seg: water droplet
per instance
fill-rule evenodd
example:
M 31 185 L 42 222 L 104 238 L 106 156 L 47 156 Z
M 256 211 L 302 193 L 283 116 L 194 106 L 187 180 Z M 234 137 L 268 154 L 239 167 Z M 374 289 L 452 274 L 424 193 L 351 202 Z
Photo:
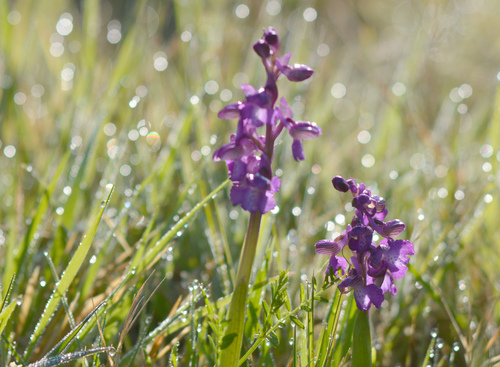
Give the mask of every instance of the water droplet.
M 436 343 L 437 348 L 439 349 L 443 348 L 444 344 L 444 342 L 443 338 L 437 338 Z
M 430 333 L 431 337 L 436 338 L 438 334 L 438 328 L 433 328 Z
M 116 354 L 116 349 L 114 347 L 110 347 L 108 350 L 108 353 L 110 357 L 114 357 Z
M 453 350 L 456 352 L 460 350 L 460 346 L 458 342 L 454 342 L 453 345 Z

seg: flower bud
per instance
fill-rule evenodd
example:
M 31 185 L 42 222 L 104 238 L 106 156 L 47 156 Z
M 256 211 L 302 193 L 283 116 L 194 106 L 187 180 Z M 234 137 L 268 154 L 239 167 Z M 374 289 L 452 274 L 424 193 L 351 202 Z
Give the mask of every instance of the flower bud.
M 344 178 L 340 176 L 337 176 L 332 179 L 332 183 L 335 189 L 341 192 L 346 192 L 349 190 L 349 186 Z

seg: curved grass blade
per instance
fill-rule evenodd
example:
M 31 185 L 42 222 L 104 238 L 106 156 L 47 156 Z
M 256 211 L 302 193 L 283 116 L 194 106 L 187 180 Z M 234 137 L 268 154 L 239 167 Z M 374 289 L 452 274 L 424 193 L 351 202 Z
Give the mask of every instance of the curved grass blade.
M 112 354 L 116 353 L 114 347 L 101 347 L 65 354 L 61 354 L 54 357 L 49 358 L 38 361 L 27 365 L 27 367 L 49 367 L 69 363 L 73 361 L 87 356 L 105 352 Z
M 104 301 L 99 304 L 75 327 L 60 341 L 45 355 L 43 359 L 48 359 L 51 355 L 64 353 L 72 344 L 76 336 L 82 329 L 85 325 L 102 306 L 106 304 Z
M 53 293 L 45 307 L 44 311 L 30 339 L 30 342 L 24 354 L 24 359 L 27 361 L 32 353 L 37 343 L 44 331 L 61 300 L 63 295 L 67 290 L 71 284 L 87 255 L 95 235 L 102 216 L 111 196 L 113 190 L 111 189 L 106 200 L 101 207 L 101 208 L 80 245 L 79 246 L 64 272 Z

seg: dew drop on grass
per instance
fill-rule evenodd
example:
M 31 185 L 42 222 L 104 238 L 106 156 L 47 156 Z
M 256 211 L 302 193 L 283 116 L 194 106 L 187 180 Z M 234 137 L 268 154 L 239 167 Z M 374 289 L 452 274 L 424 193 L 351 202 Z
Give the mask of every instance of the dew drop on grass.
M 453 350 L 456 352 L 460 350 L 460 346 L 458 342 L 454 342 L 453 345 Z
M 116 349 L 114 347 L 110 347 L 108 351 L 108 353 L 110 357 L 114 357 L 116 354 Z
M 437 338 L 436 343 L 436 345 L 438 349 L 442 349 L 444 345 L 444 341 L 443 338 Z
M 436 338 L 438 334 L 438 328 L 433 328 L 430 333 L 431 337 Z

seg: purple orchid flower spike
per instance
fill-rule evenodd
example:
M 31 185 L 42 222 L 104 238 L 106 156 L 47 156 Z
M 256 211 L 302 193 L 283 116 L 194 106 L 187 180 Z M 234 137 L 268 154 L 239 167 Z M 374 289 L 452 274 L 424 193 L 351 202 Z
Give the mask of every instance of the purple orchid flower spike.
M 340 176 L 336 176 L 331 181 L 336 190 L 342 192 L 350 192 L 353 196 L 352 205 L 355 209 L 353 219 L 344 232 L 335 241 L 323 240 L 316 243 L 316 253 L 330 255 L 329 268 L 337 271 L 340 267 L 342 275 L 348 274 L 337 287 L 343 294 L 353 291 L 356 304 L 360 310 L 367 311 L 373 305 L 379 309 L 384 299 L 383 294 L 388 291 L 394 295 L 397 291 L 395 280 L 400 279 L 406 274 L 410 256 L 416 254 L 412 242 L 393 238 L 401 234 L 407 226 L 401 220 L 397 219 L 384 222 L 388 212 L 385 199 L 372 193 L 363 183 L 357 184 L 355 180 L 351 178 L 347 180 Z M 339 256 L 346 243 L 353 254 L 349 268 L 346 259 Z M 382 237 L 381 241 L 377 244 L 374 239 L 375 233 Z
M 280 48 L 280 42 L 277 32 L 273 27 L 265 28 L 262 38 L 253 45 L 255 52 L 260 56 L 266 71 L 267 79 L 264 87 L 258 88 L 246 84 L 241 86 L 246 100 L 229 104 L 220 111 L 218 115 L 220 119 L 238 119 L 236 133 L 231 135 L 230 142 L 224 145 L 215 152 L 213 157 L 214 161 L 224 160 L 228 167 L 228 172 L 233 184 L 230 196 L 234 205 L 241 205 L 243 209 L 253 212 L 265 213 L 273 209 L 276 204 L 274 197 L 280 186 L 280 180 L 272 175 L 271 165 L 273 158 L 274 143 L 285 127 L 293 139 L 292 148 L 293 158 L 297 161 L 305 159 L 302 141 L 316 138 L 322 133 L 321 128 L 313 122 L 294 121 L 291 109 L 286 102 L 285 98 L 281 98 L 280 105 L 276 106 L 279 94 L 276 82 L 281 74 L 285 75 L 290 81 L 298 82 L 309 78 L 313 73 L 312 69 L 302 64 L 289 65 L 291 54 L 279 56 Z M 261 136 L 258 132 L 260 128 L 265 129 L 265 135 Z
M 241 85 L 245 99 L 228 105 L 219 112 L 219 117 L 223 119 L 238 119 L 236 131 L 231 137 L 230 141 L 214 152 L 213 161 L 225 161 L 232 184 L 229 197 L 234 205 L 239 205 L 250 214 L 247 231 L 241 252 L 238 271 L 234 280 L 234 290 L 230 305 L 222 338 L 225 347 L 221 349 L 220 365 L 237 367 L 243 339 L 248 288 L 255 256 L 262 215 L 272 210 L 276 205 L 275 194 L 279 191 L 281 180 L 273 175 L 272 165 L 275 142 L 285 127 L 293 138 L 292 151 L 294 160 L 304 160 L 302 141 L 316 138 L 322 130 L 313 122 L 298 122 L 292 119 L 292 112 L 284 98 L 281 99 L 281 107 L 277 106 L 279 95 L 277 81 L 282 73 L 291 81 L 297 82 L 309 78 L 313 73 L 311 69 L 304 65 L 297 64 L 290 66 L 291 53 L 280 57 L 280 40 L 275 29 L 270 27 L 265 29 L 262 38 L 253 45 L 254 50 L 260 58 L 265 69 L 267 79 L 263 87 L 258 88 L 248 85 Z M 347 260 L 333 255 L 330 263 L 332 268 L 341 268 L 345 274 L 348 267 Z

